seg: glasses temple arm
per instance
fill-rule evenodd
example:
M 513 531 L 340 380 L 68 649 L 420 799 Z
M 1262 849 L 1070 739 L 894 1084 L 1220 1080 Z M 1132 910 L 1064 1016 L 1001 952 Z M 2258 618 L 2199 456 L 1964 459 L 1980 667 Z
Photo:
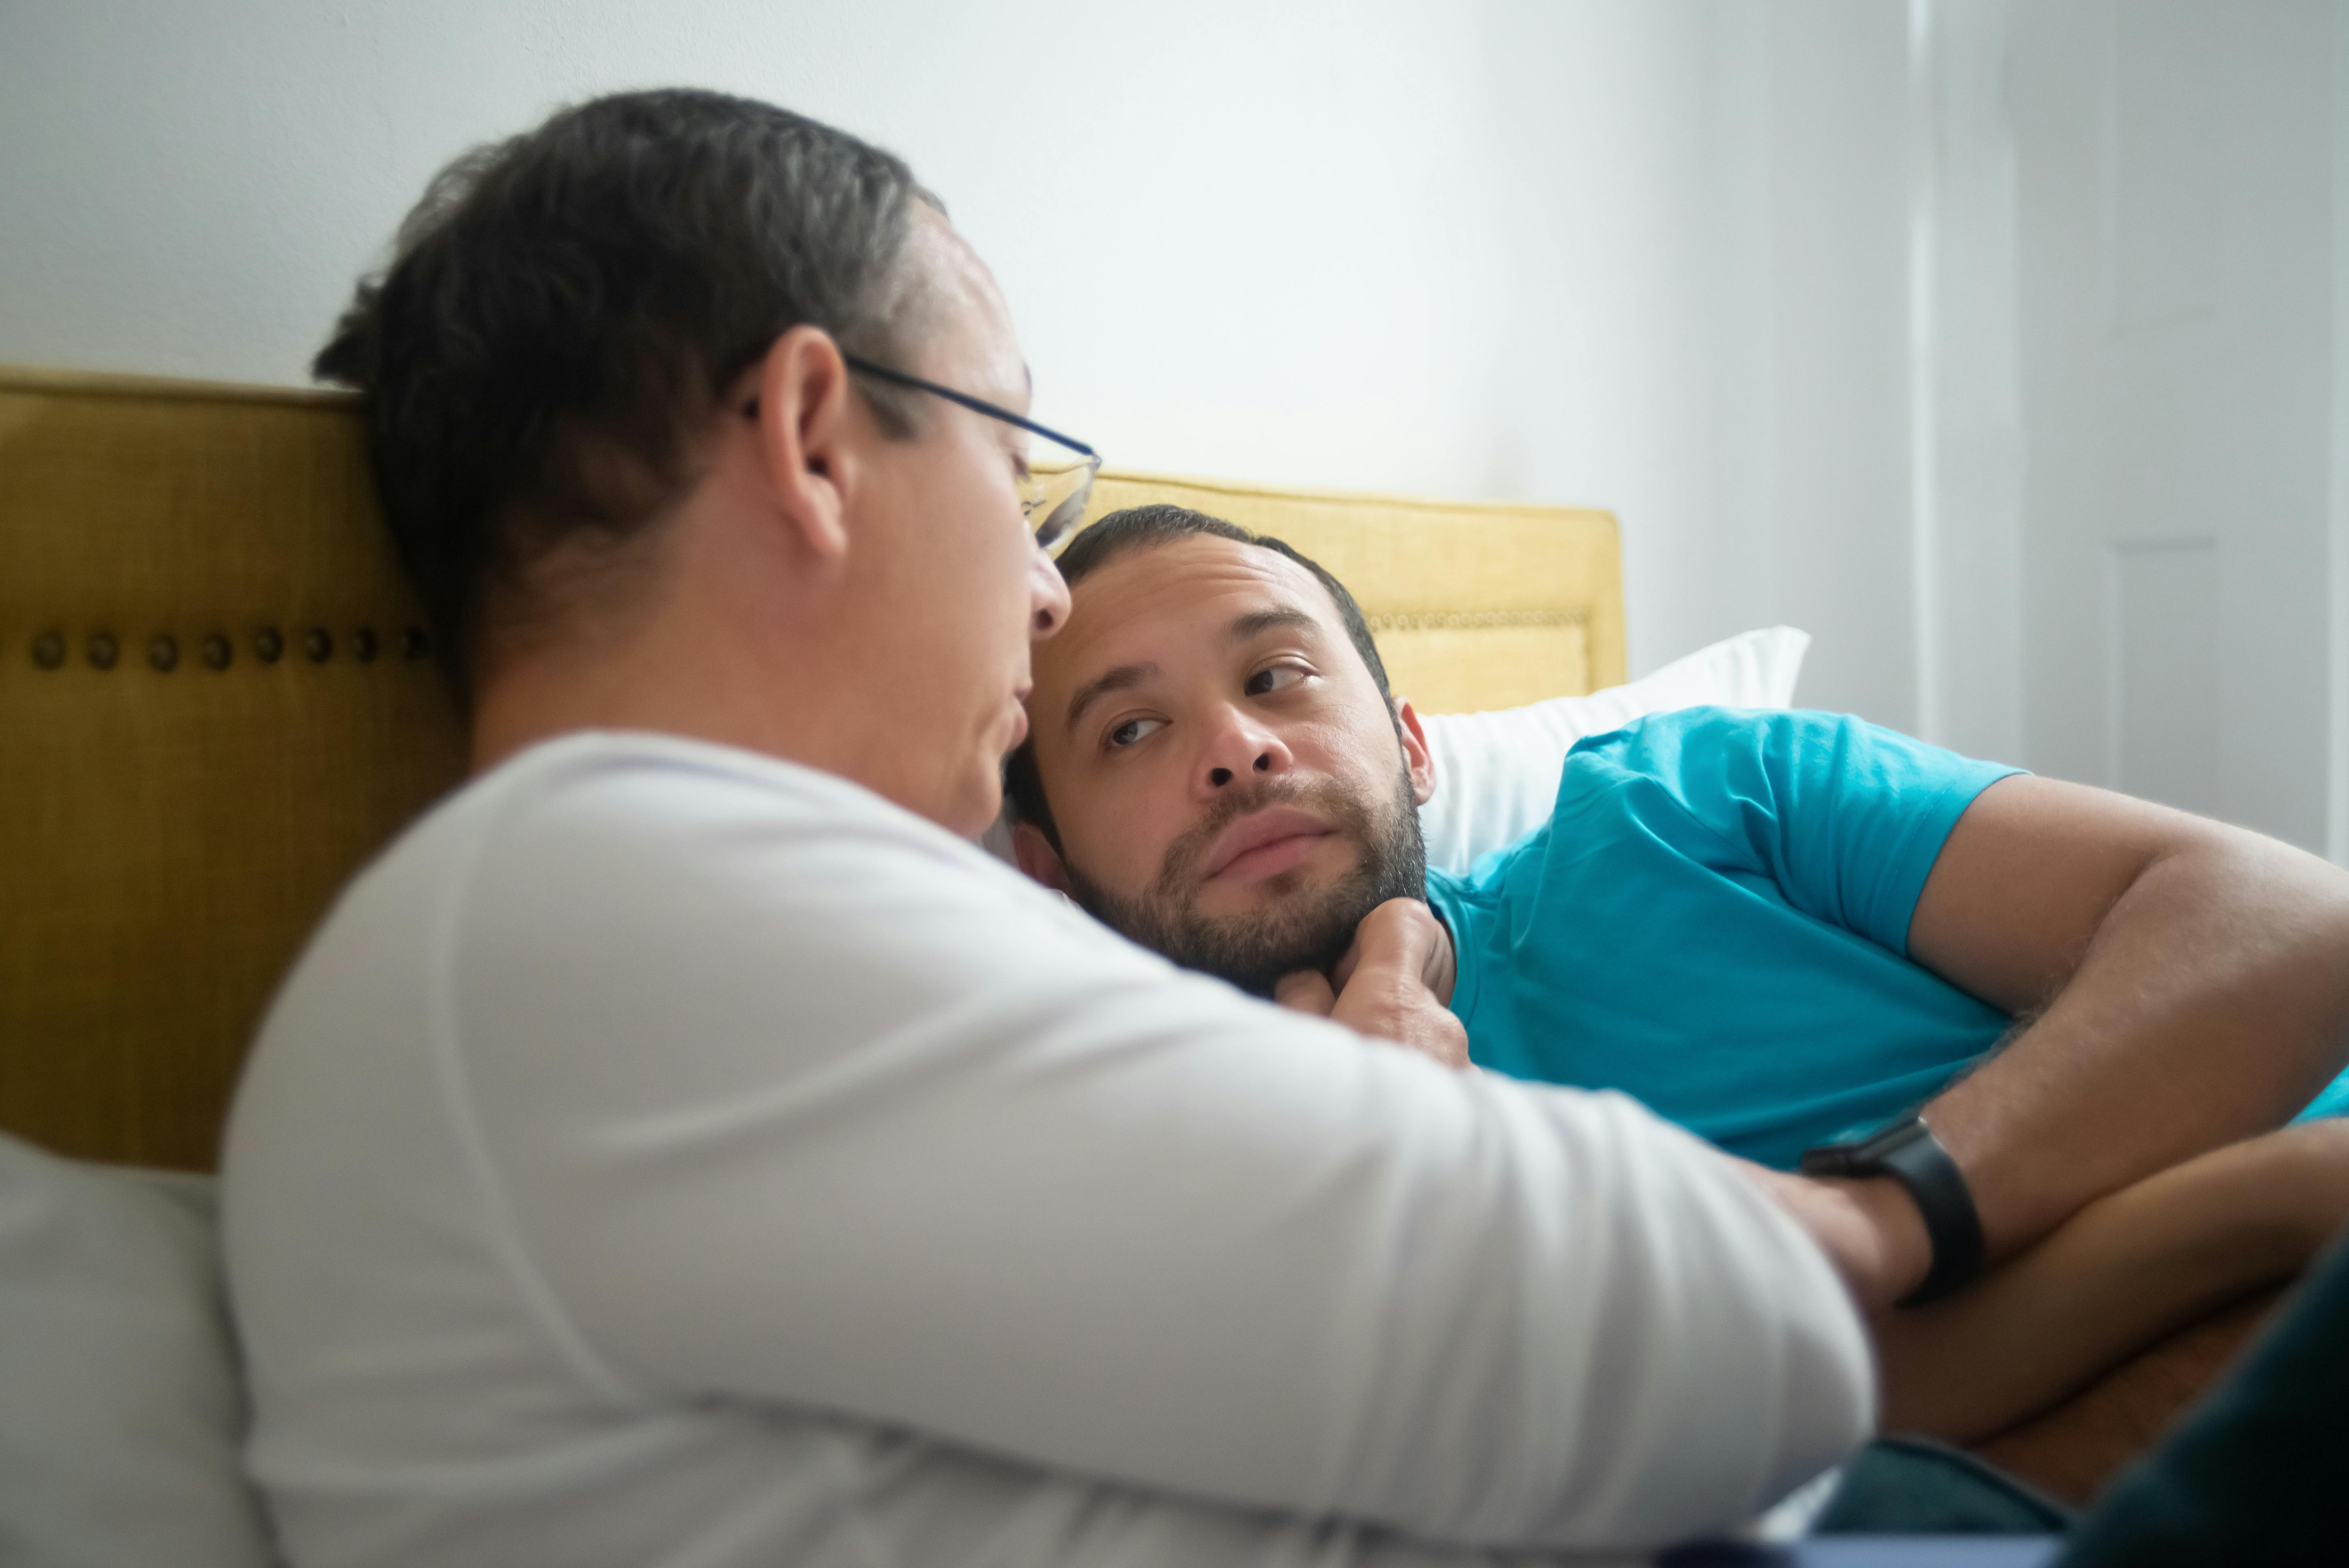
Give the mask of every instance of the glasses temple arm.
M 1007 409 L 959 391 L 872 362 L 843 351 L 843 361 L 852 369 L 898 385 L 930 393 L 987 417 L 993 418 L 1053 441 L 1100 463 L 1099 454 L 1090 446 Z

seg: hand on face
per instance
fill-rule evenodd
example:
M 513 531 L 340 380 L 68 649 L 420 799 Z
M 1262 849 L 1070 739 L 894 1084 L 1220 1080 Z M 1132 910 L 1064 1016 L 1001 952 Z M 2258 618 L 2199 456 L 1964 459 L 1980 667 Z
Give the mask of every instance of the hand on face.
M 1310 969 L 1286 975 L 1277 985 L 1274 997 L 1282 1006 L 1330 1017 L 1361 1034 L 1407 1046 L 1455 1070 L 1470 1066 L 1464 1027 L 1439 995 L 1448 989 L 1452 967 L 1447 936 L 1426 904 L 1412 898 L 1393 898 L 1377 906 L 1359 923 L 1355 940 L 1327 977 Z

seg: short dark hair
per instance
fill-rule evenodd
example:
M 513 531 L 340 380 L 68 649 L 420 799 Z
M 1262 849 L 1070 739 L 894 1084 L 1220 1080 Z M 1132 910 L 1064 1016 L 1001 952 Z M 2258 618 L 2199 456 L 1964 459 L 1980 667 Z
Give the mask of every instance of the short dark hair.
M 1206 535 L 1270 551 L 1301 566 L 1322 586 L 1335 604 L 1344 630 L 1392 712 L 1389 679 L 1364 614 L 1348 589 L 1330 573 L 1279 538 L 1257 533 L 1209 514 L 1170 503 L 1157 503 L 1112 511 L 1076 535 L 1057 560 L 1061 574 L 1070 588 L 1118 556 L 1185 537 Z M 1015 819 L 1037 826 L 1057 852 L 1062 847 L 1035 760 L 1033 739 L 1022 744 L 1007 763 L 1005 789 Z
M 446 668 L 465 693 L 488 588 L 559 541 L 586 531 L 617 542 L 658 516 L 692 483 L 693 438 L 724 390 L 795 325 L 821 325 L 854 354 L 897 361 L 910 346 L 897 341 L 920 292 L 905 263 L 911 198 L 935 202 L 901 160 L 838 130 L 771 105 L 707 91 L 667 90 L 609 95 L 561 111 L 533 130 L 470 152 L 441 170 L 400 230 L 389 267 L 361 283 L 313 372 L 361 392 L 369 465 L 398 554 L 424 603 Z M 888 388 L 864 387 L 887 434 L 909 434 L 911 417 Z

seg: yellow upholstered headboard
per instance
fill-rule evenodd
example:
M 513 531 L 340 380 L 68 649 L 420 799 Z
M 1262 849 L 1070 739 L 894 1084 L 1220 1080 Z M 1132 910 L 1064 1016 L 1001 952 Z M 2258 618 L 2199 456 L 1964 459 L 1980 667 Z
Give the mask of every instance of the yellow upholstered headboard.
M 213 1162 L 221 1117 L 248 1040 L 278 978 L 344 880 L 460 773 L 460 730 L 374 516 L 350 402 L 332 395 L 0 370 L 0 1128 L 80 1157 L 204 1169 Z M 1093 513 L 1145 500 L 1175 500 L 1286 538 L 1350 583 L 1371 617 L 1398 689 L 1431 711 L 1513 704 L 1621 680 L 1624 647 L 1615 526 L 1606 514 L 1285 491 L 1110 471 L 1098 485 Z
M 1114 509 L 1160 500 L 1182 504 L 1285 541 L 1330 571 L 1358 598 L 1396 692 L 1429 714 L 1484 710 L 1598 689 L 1627 679 L 1619 542 L 1612 515 L 1596 511 L 1433 501 L 1364 494 L 1287 490 L 1113 470 L 1102 474 L 1087 511 L 1087 524 Z

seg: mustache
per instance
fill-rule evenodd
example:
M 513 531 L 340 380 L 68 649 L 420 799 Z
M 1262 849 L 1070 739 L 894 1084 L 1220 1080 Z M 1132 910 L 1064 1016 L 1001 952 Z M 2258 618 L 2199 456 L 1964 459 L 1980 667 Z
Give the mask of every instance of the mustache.
M 1072 894 L 1079 904 L 1112 929 L 1186 967 L 1217 976 L 1259 997 L 1270 998 L 1281 975 L 1301 969 L 1327 969 L 1348 947 L 1363 915 L 1388 898 L 1425 896 L 1425 859 L 1409 774 L 1398 766 L 1387 799 L 1330 777 L 1307 785 L 1281 776 L 1250 777 L 1211 800 L 1199 821 L 1167 846 L 1156 876 L 1129 897 L 1114 894 L 1086 878 L 1078 861 L 1063 858 Z M 1218 838 L 1241 816 L 1277 805 L 1307 809 L 1360 847 L 1358 864 L 1316 887 L 1292 878 L 1265 886 L 1269 899 L 1250 913 L 1210 919 L 1198 912 L 1199 875 Z
M 1231 788 L 1171 845 L 1158 867 L 1158 891 L 1180 892 L 1198 882 L 1198 872 L 1228 825 L 1269 805 L 1289 805 L 1320 814 L 1340 830 L 1350 830 L 1361 815 L 1345 791 L 1330 783 L 1319 788 L 1283 776 Z
M 1335 783 L 1310 785 L 1280 776 L 1235 787 L 1217 799 L 1200 821 L 1176 838 L 1167 848 L 1157 880 L 1158 892 L 1177 895 L 1197 883 L 1201 868 L 1225 830 L 1236 820 L 1271 806 L 1290 806 L 1316 812 L 1339 831 L 1359 838 L 1363 815 L 1357 802 Z

